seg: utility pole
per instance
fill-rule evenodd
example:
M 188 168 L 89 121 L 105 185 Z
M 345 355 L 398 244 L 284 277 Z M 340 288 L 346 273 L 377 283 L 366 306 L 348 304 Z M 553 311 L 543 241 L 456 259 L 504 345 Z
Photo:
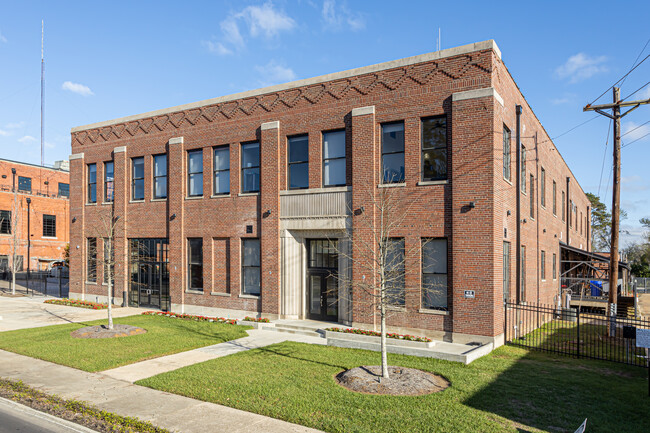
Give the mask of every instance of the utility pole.
M 613 165 L 612 219 L 609 276 L 609 286 L 608 309 L 607 313 L 610 318 L 609 335 L 613 337 L 616 331 L 615 323 L 617 311 L 617 289 L 619 258 L 618 254 L 619 246 L 620 199 L 620 186 L 621 164 L 620 156 L 621 148 L 620 119 L 642 105 L 650 103 L 650 99 L 624 102 L 620 100 L 620 88 L 613 86 L 613 103 L 609 104 L 593 105 L 589 104 L 583 108 L 583 111 L 594 111 L 607 117 L 614 121 L 613 134 L 614 138 Z M 621 115 L 621 107 L 633 107 L 624 113 Z M 612 109 L 612 114 L 602 111 Z

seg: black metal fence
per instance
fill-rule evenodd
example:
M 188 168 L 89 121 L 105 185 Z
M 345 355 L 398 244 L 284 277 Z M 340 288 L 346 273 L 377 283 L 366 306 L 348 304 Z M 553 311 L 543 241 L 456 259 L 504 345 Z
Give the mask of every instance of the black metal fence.
M 69 296 L 69 273 L 67 268 L 54 268 L 53 270 L 47 271 L 32 271 L 28 273 L 27 271 L 16 272 L 15 283 L 16 281 L 15 293 L 30 296 L 52 296 L 66 298 Z M 12 277 L 10 271 L 0 272 L 0 291 L 7 293 L 11 292 Z
M 556 306 L 546 305 L 522 305 L 505 303 L 505 338 L 506 344 L 547 352 L 585 358 L 609 361 L 645 367 L 647 362 L 647 349 L 636 347 L 636 329 L 650 329 L 650 320 L 617 317 L 613 322 L 605 315 L 583 312 L 576 309 L 560 309 Z M 613 328 L 613 337 L 609 331 L 609 327 Z

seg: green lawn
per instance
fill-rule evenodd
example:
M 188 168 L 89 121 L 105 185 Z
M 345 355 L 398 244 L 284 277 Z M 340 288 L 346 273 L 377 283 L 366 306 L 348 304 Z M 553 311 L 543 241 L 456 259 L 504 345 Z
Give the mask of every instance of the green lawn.
M 596 361 L 589 361 L 529 352 L 521 348 L 503 347 L 467 366 L 457 363 L 389 354 L 389 364 L 418 368 L 440 374 L 450 380 L 451 387 L 440 393 L 417 397 L 377 396 L 354 393 L 336 385 L 334 376 L 342 370 L 361 365 L 377 365 L 380 356 L 374 352 L 286 342 L 259 349 L 232 355 L 198 364 L 142 380 L 138 384 L 277 418 L 330 432 L 503 432 L 532 431 L 573 432 L 585 418 L 589 418 L 587 432 L 643 432 L 650 423 L 649 401 L 645 369 Z
M 88 325 L 105 324 L 106 320 L 52 326 L 4 332 L 0 334 L 0 348 L 9 351 L 92 372 L 105 370 L 148 359 L 176 353 L 223 342 L 246 336 L 248 327 L 207 322 L 199 322 L 155 316 L 144 316 L 140 315 L 115 319 L 113 323 L 133 325 L 146 329 L 147 333 L 133 336 L 107 339 L 82 339 L 70 337 L 70 332 Z

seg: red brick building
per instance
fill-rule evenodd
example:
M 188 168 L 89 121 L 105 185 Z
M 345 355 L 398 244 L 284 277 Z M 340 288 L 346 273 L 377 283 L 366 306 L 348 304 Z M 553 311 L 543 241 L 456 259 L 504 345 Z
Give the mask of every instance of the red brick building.
M 94 271 L 101 258 L 101 235 L 95 229 L 112 209 L 118 218 L 116 244 L 116 285 L 114 295 L 120 301 L 126 290 L 130 304 L 180 311 L 234 317 L 253 314 L 275 317 L 336 320 L 354 326 L 372 327 L 378 322 L 361 293 L 352 292 L 329 275 L 347 273 L 356 281 L 367 277 L 359 266 L 338 251 L 359 254 L 346 240 L 346 232 L 370 239 L 359 223 L 377 218 L 369 196 L 390 187 L 410 207 L 408 216 L 393 234 L 409 251 L 432 239 L 428 253 L 406 259 L 403 274 L 405 287 L 422 288 L 434 281 L 444 289 L 434 297 L 417 290 L 406 291 L 388 321 L 394 329 L 461 341 L 476 340 L 499 342 L 503 333 L 503 298 L 552 303 L 559 292 L 558 263 L 561 242 L 589 250 L 589 201 L 511 77 L 493 40 L 76 128 L 72 128 L 71 183 L 71 295 L 99 300 L 106 299 L 100 273 Z M 517 196 L 521 198 L 520 250 L 517 246 Z M 522 170 L 517 170 L 517 135 L 522 143 Z M 521 254 L 521 270 L 517 265 L 518 249 Z M 521 179 L 521 192 L 517 194 L 517 179 Z
M 55 261 L 63 260 L 65 248 L 69 241 L 69 173 L 66 162 L 58 162 L 55 169 L 26 163 L 0 159 L 0 271 L 10 270 L 13 256 L 12 250 L 14 234 L 17 238 L 17 270 L 27 270 L 29 254 L 29 270 L 45 270 Z M 14 220 L 17 213 L 17 226 Z

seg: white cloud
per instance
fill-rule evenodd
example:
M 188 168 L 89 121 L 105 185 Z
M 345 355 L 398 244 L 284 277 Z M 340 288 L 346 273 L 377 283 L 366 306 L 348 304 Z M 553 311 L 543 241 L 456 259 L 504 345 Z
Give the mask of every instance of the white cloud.
M 6 124 L 5 127 L 7 129 L 16 129 L 21 128 L 25 126 L 26 122 L 22 121 L 21 122 L 11 123 Z
M 7 131 L 0 129 L 0 136 L 7 136 L 11 135 L 11 133 Z
M 279 64 L 276 61 L 272 60 L 264 66 L 255 66 L 255 70 L 263 77 L 259 81 L 260 85 L 267 86 L 288 82 L 296 79 L 296 74 L 291 68 L 285 67 Z
M 624 122 L 622 126 L 622 139 L 623 143 L 629 143 L 633 141 L 638 139 L 644 141 L 650 140 L 650 124 L 638 124 L 632 121 Z
M 6 36 L 5 38 L 1 32 L 0 33 L 0 42 L 5 43 L 9 42 L 7 41 Z
M 268 39 L 274 38 L 282 32 L 291 30 L 296 27 L 296 22 L 283 11 L 275 9 L 271 2 L 267 2 L 260 6 L 248 6 L 239 12 L 231 13 L 227 18 L 220 22 L 221 40 L 213 41 L 202 41 L 202 44 L 211 52 L 221 55 L 227 55 L 232 54 L 237 50 L 243 49 L 247 45 L 240 29 L 240 24 L 248 28 L 248 34 L 252 37 L 262 37 Z
M 31 142 L 36 141 L 36 138 L 33 137 L 28 135 L 26 135 L 17 140 L 18 142 L 23 143 Z
M 365 21 L 360 14 L 350 11 L 345 4 L 337 7 L 335 0 L 324 0 L 321 12 L 322 18 L 325 24 L 326 29 L 335 31 L 341 29 L 345 26 L 354 31 L 365 29 Z
M 90 96 L 95 95 L 88 86 L 78 83 L 74 83 L 70 81 L 63 82 L 62 89 L 66 90 L 85 96 Z
M 555 72 L 556 76 L 562 79 L 569 79 L 569 83 L 575 83 L 589 78 L 597 74 L 607 72 L 608 68 L 604 64 L 607 60 L 606 56 L 591 57 L 584 53 L 579 53 L 572 56 L 562 65 L 556 68 Z
M 564 97 L 560 98 L 555 98 L 551 100 L 551 103 L 554 105 L 560 105 L 567 104 L 571 102 L 571 99 L 567 97 Z

